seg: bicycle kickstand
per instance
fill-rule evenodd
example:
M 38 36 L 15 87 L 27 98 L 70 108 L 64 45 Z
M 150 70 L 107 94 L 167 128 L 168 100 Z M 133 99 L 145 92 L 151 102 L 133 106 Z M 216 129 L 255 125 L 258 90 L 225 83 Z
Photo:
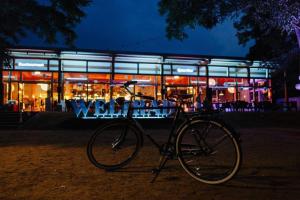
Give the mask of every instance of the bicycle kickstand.
M 150 183 L 154 183 L 156 179 L 165 165 L 168 159 L 169 159 L 167 155 L 163 155 L 160 157 L 159 166 L 156 168 L 152 169 L 152 173 L 154 173 L 155 174 L 153 178 L 150 182 Z

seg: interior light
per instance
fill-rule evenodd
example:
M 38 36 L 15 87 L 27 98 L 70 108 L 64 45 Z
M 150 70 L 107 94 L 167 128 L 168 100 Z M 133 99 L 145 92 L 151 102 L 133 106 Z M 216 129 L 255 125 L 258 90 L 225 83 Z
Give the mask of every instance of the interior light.
M 48 84 L 39 84 L 39 85 L 43 91 L 48 91 Z
M 233 94 L 235 92 L 235 88 L 234 87 L 230 87 L 227 89 L 229 93 Z
M 219 96 L 224 96 L 224 92 L 223 94 L 222 90 L 219 94 Z
M 34 74 L 32 75 L 40 75 L 42 73 L 38 71 L 36 71 L 32 73 Z
M 20 62 L 19 61 L 18 66 L 23 67 L 44 67 L 44 64 L 34 63 L 24 63 Z
M 209 78 L 209 86 L 215 86 L 216 84 L 216 83 L 215 79 L 211 78 Z
M 194 69 L 184 68 L 177 68 L 177 72 L 182 73 L 190 73 L 194 72 Z
M 16 79 L 16 77 L 14 76 L 9 75 L 7 76 L 3 76 L 3 78 L 7 78 Z
M 131 81 L 144 82 L 150 82 L 152 80 L 139 79 L 134 79 Z
M 69 77 L 65 79 L 68 80 L 83 80 L 81 81 L 85 80 L 89 80 L 85 77 Z
M 191 83 L 194 84 L 198 84 L 196 83 L 202 84 L 206 84 L 206 81 L 202 81 L 192 80 Z

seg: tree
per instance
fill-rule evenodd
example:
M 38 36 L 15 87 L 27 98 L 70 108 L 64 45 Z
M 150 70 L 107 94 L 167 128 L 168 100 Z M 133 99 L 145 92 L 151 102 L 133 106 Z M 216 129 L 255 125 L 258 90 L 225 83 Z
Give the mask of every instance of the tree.
M 63 35 L 66 45 L 72 45 L 76 37 L 74 30 L 75 27 L 85 15 L 83 8 L 89 5 L 91 0 L 1 0 L 0 3 L 0 65 L 4 61 L 8 61 L 9 57 L 7 53 L 7 48 L 17 44 L 23 38 L 27 35 L 33 33 L 42 38 L 49 43 L 55 43 L 59 34 Z M 3 102 L 2 68 L 0 66 L 0 98 Z
M 288 80 L 294 80 L 299 77 L 295 72 L 297 68 L 297 61 L 299 64 L 300 30 L 300 0 L 265 0 L 261 1 L 255 0 L 160 0 L 159 5 L 159 10 L 162 15 L 166 15 L 167 26 L 166 27 L 167 37 L 171 39 L 173 38 L 182 40 L 189 36 L 185 33 L 187 28 L 193 28 L 200 26 L 207 28 L 211 28 L 229 18 L 233 20 L 237 33 L 239 43 L 244 45 L 254 39 L 255 43 L 249 50 L 248 57 L 252 59 L 257 59 L 266 60 L 275 59 L 283 68 L 277 77 L 282 77 L 282 74 L 288 72 Z M 299 45 L 298 47 L 295 31 L 297 33 Z M 294 89 L 294 85 L 292 82 L 289 87 Z M 279 96 L 278 90 L 274 93 Z M 285 98 L 288 99 L 286 94 Z
M 278 35 L 288 42 L 294 41 L 295 35 L 292 22 L 295 21 L 300 20 L 300 2 L 297 0 L 266 0 L 262 1 L 252 0 L 160 0 L 159 5 L 159 10 L 162 15 L 166 15 L 166 19 L 167 25 L 166 30 L 168 38 L 175 38 L 181 40 L 187 37 L 186 30 L 188 27 L 193 29 L 197 26 L 202 26 L 206 28 L 211 28 L 229 18 L 232 19 L 237 30 L 237 35 L 240 43 L 245 44 L 252 39 L 259 43 L 262 42 L 257 40 L 271 36 L 275 33 L 276 38 Z

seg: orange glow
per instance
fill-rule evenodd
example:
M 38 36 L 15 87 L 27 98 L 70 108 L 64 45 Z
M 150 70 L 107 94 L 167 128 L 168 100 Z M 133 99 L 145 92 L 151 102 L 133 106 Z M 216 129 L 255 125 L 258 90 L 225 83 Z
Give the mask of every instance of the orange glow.
M 52 72 L 42 72 L 38 73 L 34 72 L 22 72 L 22 79 L 25 81 L 51 81 L 52 74 L 50 73 Z
M 109 83 L 110 77 L 110 75 L 108 74 L 88 74 L 88 78 L 89 82 L 94 83 Z

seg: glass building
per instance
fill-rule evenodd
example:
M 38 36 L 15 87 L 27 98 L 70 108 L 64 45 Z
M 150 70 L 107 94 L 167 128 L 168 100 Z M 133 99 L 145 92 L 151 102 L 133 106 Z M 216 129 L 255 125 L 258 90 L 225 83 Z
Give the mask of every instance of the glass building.
M 14 102 L 19 105 L 18 110 L 27 111 L 52 111 L 62 101 L 77 99 L 83 99 L 87 101 L 99 99 L 103 99 L 107 101 L 121 97 L 129 98 L 121 87 L 124 82 L 130 80 L 135 80 L 139 83 L 133 87 L 134 92 L 154 97 L 158 100 L 170 98 L 180 94 L 193 94 L 189 105 L 193 105 L 197 97 L 203 101 L 209 90 L 214 106 L 220 105 L 229 102 L 243 101 L 249 103 L 267 101 L 272 101 L 271 79 L 270 74 L 273 68 L 272 62 L 252 61 L 243 58 L 233 57 L 221 57 L 194 55 L 183 55 L 119 52 L 97 51 L 50 49 L 10 49 L 11 63 L 3 63 L 4 103 Z

